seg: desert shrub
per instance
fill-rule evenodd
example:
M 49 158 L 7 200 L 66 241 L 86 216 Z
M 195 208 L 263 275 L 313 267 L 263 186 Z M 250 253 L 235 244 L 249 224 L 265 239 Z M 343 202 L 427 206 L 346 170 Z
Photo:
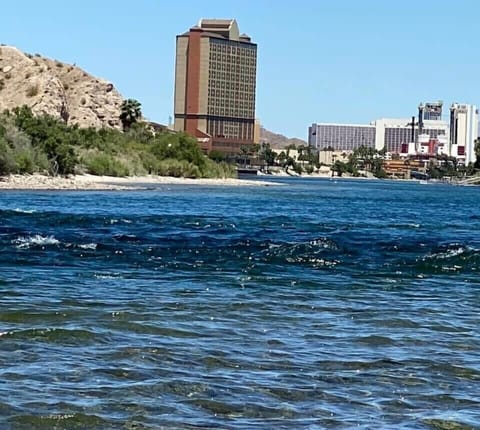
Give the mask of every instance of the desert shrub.
M 36 85 L 32 85 L 27 88 L 26 95 L 28 97 L 33 97 L 39 94 L 39 88 L 38 84 L 34 84 Z
M 38 172 L 44 173 L 48 173 L 50 167 L 50 163 L 47 156 L 44 152 L 37 148 L 35 148 L 34 151 L 34 155 L 35 171 Z
M 0 175 L 6 175 L 12 173 L 14 173 L 16 168 L 16 164 L 13 156 L 12 151 L 7 142 L 3 137 L 0 137 Z
M 64 175 L 73 173 L 78 160 L 73 147 L 68 143 L 54 137 L 50 137 L 43 143 L 42 148 L 46 154 L 50 163 L 50 171 L 54 174 L 59 174 Z
M 11 79 L 12 76 L 10 72 L 9 72 L 4 75 L 7 80 Z
M 32 75 L 32 73 L 31 72 L 27 72 L 25 75 L 25 79 L 29 79 Z
M 4 89 L 5 88 L 5 84 L 4 80 L 1 80 L 0 78 L 0 91 Z
M 131 151 L 127 149 L 123 155 L 116 156 L 116 159 L 124 166 L 127 171 L 127 175 L 132 175 L 139 176 L 147 174 L 147 171 L 143 165 L 143 161 L 140 156 L 141 151 Z
M 36 170 L 36 166 L 34 153 L 33 151 L 23 150 L 23 151 L 16 153 L 14 157 L 16 165 L 16 173 L 23 174 L 33 174 Z
M 84 97 L 82 97 L 80 101 L 81 106 L 82 105 L 85 105 L 86 103 L 86 98 Z
M 63 86 L 64 90 L 68 90 L 69 88 L 69 84 L 65 82 L 64 81 Z
M 194 167 L 198 167 L 192 164 L 185 160 L 180 160 L 171 158 L 167 158 L 158 162 L 156 166 L 157 171 L 156 174 L 163 176 L 183 177 L 187 177 L 196 173 Z
M 90 155 L 86 156 L 82 160 L 88 172 L 95 175 L 102 175 L 119 177 L 122 176 L 128 176 L 129 174 L 128 168 L 120 161 L 114 157 L 109 155 L 100 153 Z
M 64 65 L 62 65 L 64 64 L 58 61 L 55 62 L 56 67 L 61 68 L 63 68 Z
M 208 161 L 202 170 L 202 177 L 207 178 L 226 178 L 235 177 L 236 175 L 235 167 L 232 165 L 225 162 L 218 163 L 208 160 Z

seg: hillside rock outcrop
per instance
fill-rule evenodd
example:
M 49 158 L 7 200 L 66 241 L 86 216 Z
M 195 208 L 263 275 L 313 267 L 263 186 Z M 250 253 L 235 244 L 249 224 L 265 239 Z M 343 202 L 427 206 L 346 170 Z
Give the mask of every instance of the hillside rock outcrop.
M 70 125 L 99 128 L 106 127 L 121 129 L 120 111 L 123 98 L 110 82 L 94 77 L 76 66 L 43 57 L 38 54 L 32 55 L 26 54 L 14 47 L 8 46 L 0 46 L 0 111 L 24 105 L 30 106 L 35 114 L 47 114 L 63 120 Z

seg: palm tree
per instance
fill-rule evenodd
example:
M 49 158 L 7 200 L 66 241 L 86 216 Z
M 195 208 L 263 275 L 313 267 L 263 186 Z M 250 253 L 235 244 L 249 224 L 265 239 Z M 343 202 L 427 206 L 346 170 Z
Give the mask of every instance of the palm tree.
M 141 110 L 141 103 L 134 99 L 127 99 L 122 102 L 121 108 L 120 119 L 122 123 L 124 131 L 128 130 L 134 124 L 140 119 L 142 115 Z

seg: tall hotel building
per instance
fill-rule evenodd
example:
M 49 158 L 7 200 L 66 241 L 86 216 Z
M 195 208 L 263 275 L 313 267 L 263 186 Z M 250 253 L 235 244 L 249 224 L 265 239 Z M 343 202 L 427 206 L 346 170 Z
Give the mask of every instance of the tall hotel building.
M 237 154 L 242 146 L 254 143 L 255 127 L 255 109 L 257 46 L 246 34 L 240 34 L 236 20 L 202 19 L 197 26 L 192 27 L 188 32 L 177 36 L 176 47 L 175 91 L 174 102 L 174 130 L 185 131 L 196 138 L 204 151 L 219 150 L 228 154 Z
M 476 157 L 474 148 L 476 140 L 478 136 L 478 124 L 479 116 L 477 107 L 473 105 L 453 103 L 450 109 L 450 129 L 451 151 L 451 155 L 456 157 L 461 160 L 467 165 L 476 161 Z

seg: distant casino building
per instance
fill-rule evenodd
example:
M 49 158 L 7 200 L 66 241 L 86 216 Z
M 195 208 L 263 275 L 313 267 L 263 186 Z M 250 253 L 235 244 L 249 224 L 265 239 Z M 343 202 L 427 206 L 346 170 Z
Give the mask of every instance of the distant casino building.
M 331 149 L 337 151 L 352 151 L 361 146 L 375 147 L 375 126 L 369 125 L 339 124 L 322 123 L 318 124 L 313 123 L 309 130 L 309 145 L 314 147 L 319 150 L 326 149 Z
M 420 128 L 418 119 L 413 118 L 405 118 L 401 119 L 381 119 L 374 122 L 376 129 L 376 148 L 380 150 L 384 148 L 386 152 L 397 153 L 405 153 L 412 152 L 412 145 L 427 137 L 430 139 L 447 139 L 448 135 L 449 127 L 447 122 L 439 120 L 423 120 L 422 128 Z
M 239 153 L 241 146 L 254 143 L 255 133 L 255 105 L 256 83 L 257 47 L 246 34 L 240 34 L 236 20 L 202 19 L 197 26 L 192 27 L 188 32 L 177 36 L 176 49 L 175 89 L 174 104 L 174 128 L 178 131 L 184 131 L 196 137 L 204 150 L 208 151 L 214 149 L 231 154 Z
M 421 103 L 418 108 L 419 112 L 418 116 L 420 122 L 425 120 L 429 121 L 433 120 L 434 121 L 438 121 L 442 119 L 442 113 L 443 101 L 433 102 Z
M 471 142 L 469 148 L 473 148 L 473 141 L 471 136 L 476 136 L 478 129 L 473 129 L 478 119 L 478 112 L 475 107 L 455 104 L 451 110 L 451 118 L 456 118 L 450 124 L 442 119 L 443 102 L 423 103 L 419 104 L 418 117 L 394 119 L 390 118 L 374 120 L 370 125 L 348 124 L 314 123 L 309 128 L 309 144 L 319 150 L 330 149 L 337 151 L 351 151 L 361 146 L 373 147 L 378 150 L 384 149 L 386 152 L 407 155 L 420 154 L 435 155 L 444 154 L 457 156 L 463 152 L 468 153 L 465 141 Z M 472 156 L 465 157 L 466 163 L 473 160 Z M 454 137 L 449 141 L 450 133 Z
M 464 160 L 465 164 L 474 163 L 476 159 L 474 148 L 475 142 L 478 136 L 478 125 L 479 115 L 477 107 L 473 105 L 453 103 L 450 109 L 450 128 L 451 154 L 459 159 Z

